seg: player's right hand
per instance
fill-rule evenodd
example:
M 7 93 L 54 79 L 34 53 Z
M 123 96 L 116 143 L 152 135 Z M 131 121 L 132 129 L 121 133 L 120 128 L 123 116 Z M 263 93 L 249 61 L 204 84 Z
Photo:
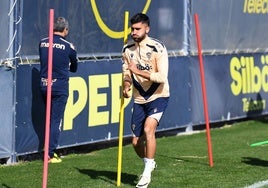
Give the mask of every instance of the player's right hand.
M 132 97 L 131 96 L 131 88 L 129 87 L 125 87 L 123 90 L 123 97 L 128 98 Z

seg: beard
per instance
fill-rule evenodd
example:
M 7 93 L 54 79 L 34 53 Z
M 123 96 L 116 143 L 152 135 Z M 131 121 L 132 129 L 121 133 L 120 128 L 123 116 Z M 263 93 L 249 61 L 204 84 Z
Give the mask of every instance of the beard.
M 140 37 L 135 35 L 131 35 L 131 36 L 134 41 L 139 43 L 140 42 L 145 38 L 145 35 L 140 36 Z

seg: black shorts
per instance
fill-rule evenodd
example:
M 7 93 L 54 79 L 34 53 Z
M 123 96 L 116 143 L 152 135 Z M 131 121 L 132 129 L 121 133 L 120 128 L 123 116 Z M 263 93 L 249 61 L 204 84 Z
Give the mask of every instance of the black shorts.
M 131 128 L 134 135 L 134 136 L 139 137 L 143 135 L 144 125 L 144 123 L 147 117 L 151 117 L 155 119 L 159 122 L 168 104 L 169 98 L 170 97 L 162 97 L 148 103 L 142 104 L 140 104 L 134 103 L 133 107 L 133 111 L 131 124 Z

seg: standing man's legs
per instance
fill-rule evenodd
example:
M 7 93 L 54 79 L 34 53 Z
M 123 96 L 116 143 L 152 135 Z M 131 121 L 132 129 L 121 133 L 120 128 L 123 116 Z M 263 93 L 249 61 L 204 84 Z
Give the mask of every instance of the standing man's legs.
M 57 148 L 60 134 L 62 122 L 63 117 L 66 104 L 68 97 L 67 95 L 53 95 L 52 98 L 51 114 L 50 135 L 49 154 L 50 158 L 53 158 L 56 148 Z

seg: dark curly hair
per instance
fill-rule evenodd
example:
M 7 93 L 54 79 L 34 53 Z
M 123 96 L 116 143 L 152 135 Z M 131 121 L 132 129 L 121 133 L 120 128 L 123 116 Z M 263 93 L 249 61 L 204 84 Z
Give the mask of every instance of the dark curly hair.
M 130 20 L 130 23 L 132 24 L 139 23 L 139 22 L 146 23 L 149 27 L 150 25 L 150 21 L 149 17 L 145 14 L 141 13 L 139 13 L 135 14 Z

